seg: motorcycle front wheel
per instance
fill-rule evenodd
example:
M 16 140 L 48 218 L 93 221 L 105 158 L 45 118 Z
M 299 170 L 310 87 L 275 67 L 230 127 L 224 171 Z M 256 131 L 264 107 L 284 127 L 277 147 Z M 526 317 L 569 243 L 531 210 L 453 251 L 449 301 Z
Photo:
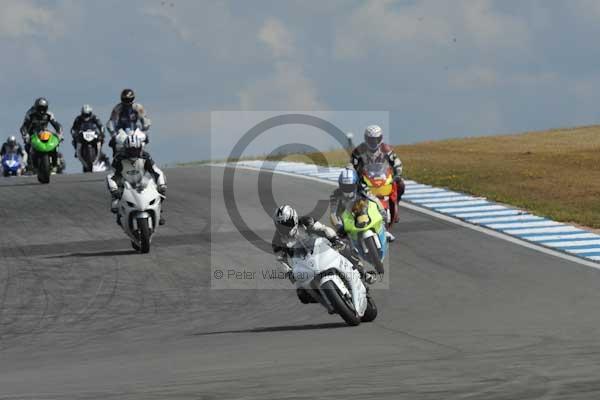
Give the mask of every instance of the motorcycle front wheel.
M 51 168 L 50 167 L 50 159 L 49 154 L 46 153 L 38 155 L 37 176 L 39 182 L 43 184 L 48 184 L 50 181 Z
M 139 232 L 140 240 L 140 252 L 144 254 L 150 252 L 150 233 L 149 222 L 147 218 L 141 218 L 137 220 Z
M 83 172 L 85 173 L 89 173 L 93 172 L 93 162 L 96 158 L 96 149 L 94 148 L 90 145 L 86 145 L 86 146 L 82 148 L 83 168 Z
M 377 318 L 378 312 L 377 307 L 373 299 L 369 296 L 367 299 L 367 307 L 363 316 L 361 319 L 362 322 L 371 322 Z
M 384 266 L 382 261 L 380 257 L 379 250 L 376 244 L 375 240 L 376 239 L 372 236 L 365 239 L 364 243 L 368 251 L 367 256 L 369 262 L 376 270 L 380 274 L 384 274 Z
M 337 286 L 331 281 L 327 281 L 321 286 L 322 292 L 334 309 L 348 325 L 353 326 L 360 325 L 361 319 L 356 313 L 352 305 L 348 303 L 350 300 L 345 300 L 338 290 Z

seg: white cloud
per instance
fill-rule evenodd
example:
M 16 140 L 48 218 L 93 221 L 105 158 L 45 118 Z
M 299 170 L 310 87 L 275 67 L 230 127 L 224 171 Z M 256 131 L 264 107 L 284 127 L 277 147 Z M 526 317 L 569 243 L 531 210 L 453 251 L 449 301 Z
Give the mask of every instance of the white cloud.
M 241 110 L 321 110 L 325 108 L 318 99 L 318 95 L 317 90 L 313 82 L 305 76 L 302 68 L 298 65 L 291 62 L 281 61 L 275 63 L 275 72 L 273 76 L 269 78 L 253 82 L 240 91 L 238 95 L 240 102 Z
M 423 24 L 426 13 L 421 3 L 402 7 L 402 12 L 394 12 L 390 8 L 393 2 L 389 0 L 383 1 L 367 1 L 353 11 L 349 16 L 341 18 L 335 34 L 335 49 L 336 55 L 342 58 L 353 58 L 362 56 L 373 46 L 387 45 L 409 41 L 423 41 L 438 42 L 447 40 L 450 31 L 450 27 L 447 22 L 437 16 L 431 14 L 427 15 L 427 25 Z
M 504 47 L 522 48 L 529 45 L 529 33 L 525 19 L 494 11 L 491 0 L 480 0 L 476 1 L 460 0 L 450 2 L 430 1 L 421 1 L 407 5 L 393 0 L 368 0 L 346 16 L 339 19 L 335 36 L 335 53 L 340 59 L 364 57 L 371 48 L 392 48 L 388 53 L 392 57 L 401 57 L 408 63 L 412 59 L 421 60 L 424 53 L 432 52 L 432 46 L 447 46 L 458 39 L 459 45 L 472 46 L 488 51 Z
M 43 33 L 39 30 L 43 30 L 51 25 L 52 17 L 52 12 L 48 9 L 43 8 L 35 5 L 31 2 L 18 0 L 10 0 L 2 2 L 2 13 L 0 13 L 0 37 L 16 38 L 16 37 L 37 35 Z
M 269 18 L 260 29 L 258 38 L 270 48 L 276 58 L 289 57 L 293 55 L 294 51 L 294 47 L 291 35 L 279 19 Z
M 161 28 L 166 31 L 175 33 L 181 40 L 190 43 L 206 52 L 206 56 L 229 62 L 253 57 L 256 47 L 253 30 L 257 29 L 251 21 L 232 15 L 230 3 L 223 1 L 210 2 L 184 1 L 178 1 L 172 6 L 168 3 L 163 2 L 152 5 L 143 5 L 142 14 L 155 18 Z
M 519 48 L 529 46 L 530 36 L 526 20 L 514 16 L 492 11 L 492 0 L 482 0 L 474 1 L 462 0 L 458 8 L 459 14 L 457 15 L 459 24 L 454 27 L 464 26 L 464 33 L 474 41 L 479 47 L 489 47 L 496 48 L 500 47 Z
M 576 16 L 586 20 L 591 21 L 600 19 L 600 2 L 596 0 L 572 0 L 569 2 L 570 8 Z
M 316 85 L 305 75 L 299 55 L 295 51 L 292 35 L 280 20 L 273 18 L 268 18 L 258 32 L 258 40 L 267 45 L 272 52 L 274 60 L 274 73 L 271 77 L 250 83 L 238 93 L 241 110 L 320 110 L 324 108 L 319 100 Z
M 163 28 L 175 33 L 180 39 L 206 50 L 207 54 L 221 61 L 236 64 L 244 63 L 248 65 L 241 77 L 235 105 L 229 105 L 228 108 L 240 108 L 244 110 L 269 109 L 321 109 L 322 105 L 318 100 L 316 86 L 306 75 L 302 66 L 302 58 L 295 45 L 293 35 L 279 18 L 271 17 L 261 18 L 255 21 L 232 14 L 228 2 L 200 3 L 190 2 L 183 7 L 179 2 L 175 7 L 155 5 L 145 7 L 143 12 L 147 15 L 157 18 Z M 272 71 L 270 76 L 265 77 L 265 72 Z
M 69 11 L 80 7 L 70 1 L 60 1 L 53 7 L 42 7 L 33 1 L 27 0 L 3 0 L 1 4 L 2 10 L 0 14 L 0 38 L 17 39 L 15 38 L 42 36 L 49 37 L 54 39 L 62 37 L 66 32 L 66 27 L 65 18 L 73 14 Z

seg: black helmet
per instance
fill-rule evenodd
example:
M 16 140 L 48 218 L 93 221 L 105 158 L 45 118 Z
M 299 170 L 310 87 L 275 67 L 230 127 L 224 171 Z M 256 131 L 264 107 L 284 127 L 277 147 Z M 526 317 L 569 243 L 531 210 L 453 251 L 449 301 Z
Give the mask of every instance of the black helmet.
M 131 89 L 124 89 L 121 93 L 121 102 L 128 104 L 132 104 L 134 102 L 135 98 L 135 94 L 133 90 Z
M 36 111 L 40 113 L 44 113 L 48 111 L 48 102 L 45 98 L 41 97 L 41 98 L 36 99 L 34 105 Z
M 14 135 L 10 135 L 7 140 L 7 144 L 12 147 L 16 146 L 17 145 L 17 141 L 15 136 Z

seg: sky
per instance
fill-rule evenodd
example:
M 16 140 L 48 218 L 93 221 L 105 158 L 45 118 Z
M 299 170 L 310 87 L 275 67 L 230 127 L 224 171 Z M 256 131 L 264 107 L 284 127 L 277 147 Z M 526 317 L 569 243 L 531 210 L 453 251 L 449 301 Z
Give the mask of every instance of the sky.
M 600 0 L 473 0 L 435 1 L 351 0 L 221 1 L 147 0 L 136 1 L 4 0 L 0 3 L 0 88 L 3 98 L 0 110 L 0 136 L 17 133 L 24 114 L 36 97 L 47 96 L 51 109 L 68 130 L 83 103 L 90 103 L 105 122 L 123 87 L 133 87 L 153 122 L 150 152 L 159 163 L 226 157 L 230 136 L 211 133 L 211 111 L 361 111 L 363 116 L 339 121 L 340 128 L 360 136 L 368 119 L 365 112 L 373 111 L 373 120 L 389 112 L 389 121 L 385 121 L 387 139 L 394 143 L 409 143 L 453 137 L 495 134 L 599 123 L 600 117 L 600 46 L 596 45 L 600 32 Z M 299 130 L 279 133 L 278 140 L 297 139 Z M 70 166 L 76 162 L 68 150 Z

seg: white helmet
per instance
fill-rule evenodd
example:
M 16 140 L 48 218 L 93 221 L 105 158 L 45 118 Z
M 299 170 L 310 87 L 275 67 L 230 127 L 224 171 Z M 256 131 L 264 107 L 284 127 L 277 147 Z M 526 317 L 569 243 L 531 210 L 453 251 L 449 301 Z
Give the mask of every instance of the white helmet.
M 127 136 L 125 140 L 124 145 L 125 152 L 128 158 L 138 158 L 141 156 L 143 148 L 143 136 L 136 134 L 132 134 Z
M 338 180 L 338 184 L 344 198 L 348 200 L 354 199 L 358 190 L 359 177 L 353 167 L 347 166 L 340 174 Z
M 88 104 L 84 104 L 81 109 L 81 115 L 86 118 L 88 118 L 92 116 L 93 111 L 92 107 Z
M 291 206 L 287 205 L 279 206 L 273 215 L 273 219 L 277 232 L 285 238 L 294 238 L 298 231 L 298 214 Z
M 379 148 L 383 140 L 383 135 L 382 128 L 377 125 L 371 125 L 366 128 L 364 135 L 364 140 L 368 148 L 372 152 L 376 152 Z

